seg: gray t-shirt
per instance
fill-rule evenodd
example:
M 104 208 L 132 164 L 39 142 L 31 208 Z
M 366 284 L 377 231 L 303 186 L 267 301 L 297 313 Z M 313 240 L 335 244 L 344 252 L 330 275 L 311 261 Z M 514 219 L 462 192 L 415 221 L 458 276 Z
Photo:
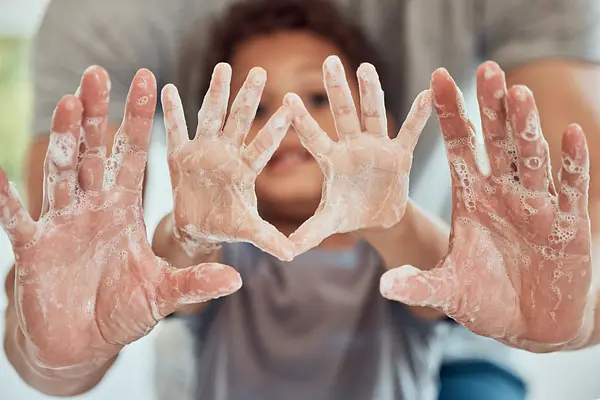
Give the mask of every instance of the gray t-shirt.
M 297 257 L 290 263 L 282 262 L 247 243 L 224 245 L 224 262 L 235 267 L 241 274 L 244 284 L 243 288 L 235 294 L 213 302 L 200 318 L 192 318 L 189 322 L 196 339 L 197 372 L 195 385 L 198 399 L 225 400 L 302 400 L 435 399 L 444 327 L 412 316 L 404 305 L 384 299 L 378 292 L 378 281 L 384 270 L 379 256 L 368 244 L 362 242 L 349 251 L 328 251 L 314 249 Z
M 207 399 L 236 398 L 320 398 L 435 399 L 436 369 L 440 363 L 463 358 L 506 359 L 508 349 L 493 341 L 474 336 L 462 328 L 448 324 L 431 324 L 412 318 L 402 306 L 384 301 L 376 291 L 381 265 L 369 247 L 358 247 L 354 253 L 329 255 L 316 250 L 283 267 L 278 262 L 248 245 L 238 244 L 225 247 L 225 261 L 242 271 L 245 284 L 241 292 L 219 301 L 191 324 L 196 335 L 198 388 Z M 599 0 L 337 0 L 364 28 L 378 46 L 390 75 L 386 90 L 387 108 L 401 122 L 414 96 L 429 85 L 431 71 L 444 65 L 463 88 L 471 82 L 477 62 L 492 58 L 507 70 L 543 58 L 568 58 L 594 62 L 600 61 Z M 137 69 L 145 66 L 156 74 L 160 86 L 171 81 L 179 87 L 190 126 L 194 127 L 201 83 L 209 71 L 201 71 L 202 54 L 207 43 L 207 26 L 234 0 L 53 0 L 43 21 L 34 47 L 35 110 L 32 135 L 46 135 L 57 100 L 64 94 L 74 92 L 84 68 L 96 63 L 108 69 L 112 83 L 110 117 L 114 123 L 121 120 L 128 87 Z M 437 122 L 432 117 L 417 146 L 411 179 L 410 196 L 427 210 L 448 220 L 450 208 L 450 179 Z M 290 391 L 280 392 L 283 383 Z

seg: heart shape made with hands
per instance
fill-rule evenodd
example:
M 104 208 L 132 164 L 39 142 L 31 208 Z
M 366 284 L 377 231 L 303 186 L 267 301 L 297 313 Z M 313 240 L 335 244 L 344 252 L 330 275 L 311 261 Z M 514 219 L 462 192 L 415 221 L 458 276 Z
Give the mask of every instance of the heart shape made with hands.
M 324 79 L 339 140 L 332 141 L 310 115 L 297 95 L 288 93 L 281 108 L 274 114 L 252 142 L 246 145 L 245 140 L 254 118 L 266 80 L 266 72 L 260 68 L 252 69 L 232 105 L 230 114 L 226 119 L 231 72 L 227 64 L 218 64 L 214 70 L 209 89 L 200 110 L 195 138 L 189 141 L 180 99 L 175 87 L 170 84 L 163 89 L 162 95 L 168 142 L 168 154 L 174 200 L 175 235 L 190 255 L 201 251 L 210 243 L 247 241 L 283 260 L 290 260 L 296 255 L 313 248 L 330 235 L 375 227 L 388 227 L 397 223 L 403 216 L 408 197 L 408 180 L 414 146 L 432 110 L 430 91 L 426 90 L 418 96 L 398 136 L 392 140 L 387 133 L 387 122 L 383 94 L 377 73 L 371 64 L 362 64 L 358 71 L 361 103 L 361 120 L 359 120 L 340 58 L 331 55 L 324 63 Z M 304 145 L 317 161 L 324 174 L 323 195 L 316 213 L 288 238 L 258 215 L 254 186 L 256 178 L 265 166 L 286 134 L 291 123 Z

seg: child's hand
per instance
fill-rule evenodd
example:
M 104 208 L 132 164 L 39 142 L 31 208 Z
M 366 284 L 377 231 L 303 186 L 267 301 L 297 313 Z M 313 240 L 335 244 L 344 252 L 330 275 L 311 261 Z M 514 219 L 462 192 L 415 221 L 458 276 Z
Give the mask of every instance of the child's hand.
M 478 70 L 478 90 L 485 141 L 491 164 L 491 176 L 483 175 L 477 168 L 475 154 L 475 128 L 464 113 L 464 104 L 458 88 L 445 70 L 437 71 L 432 78 L 434 101 L 446 143 L 453 181 L 453 214 L 449 253 L 434 271 L 422 271 L 406 266 L 389 271 L 381 278 L 381 291 L 385 297 L 413 305 L 435 307 L 478 334 L 498 339 L 508 344 L 538 352 L 583 346 L 592 331 L 594 299 L 589 295 L 592 278 L 590 223 L 588 211 L 589 157 L 584 134 L 578 126 L 569 126 L 562 137 L 562 167 L 559 174 L 560 186 L 556 191 L 551 171 L 548 145 L 541 133 L 538 114 L 532 94 L 526 87 L 514 87 L 507 94 L 503 73 L 495 63 L 486 63 Z
M 116 136 L 111 157 L 106 157 L 106 130 L 108 114 L 108 75 L 100 67 L 91 67 L 82 78 L 80 97 L 66 96 L 59 102 L 54 116 L 45 166 L 43 215 L 35 223 L 22 205 L 14 188 L 10 186 L 4 173 L 0 168 L 0 223 L 11 240 L 16 261 L 14 286 L 17 318 L 26 342 L 26 349 L 35 367 L 41 367 L 60 375 L 75 377 L 94 371 L 114 357 L 123 346 L 146 335 L 160 320 L 181 305 L 204 301 L 235 292 L 242 284 L 238 273 L 231 268 L 220 264 L 204 264 L 184 269 L 174 269 L 153 253 L 147 241 L 142 208 L 142 187 L 149 139 L 156 102 L 156 82 L 150 71 L 142 70 L 137 73 L 132 83 L 126 106 L 124 120 Z
M 233 103 L 229 116 L 224 126 L 229 96 L 231 69 L 228 64 L 219 64 L 215 68 L 209 89 L 198 115 L 198 126 L 195 139 L 189 140 L 181 102 L 176 87 L 169 84 L 161 91 L 168 145 L 168 156 L 174 199 L 174 233 L 188 253 L 192 255 L 212 243 L 247 241 L 283 260 L 291 260 L 294 255 L 294 246 L 285 236 L 259 216 L 254 188 L 256 177 L 265 166 L 287 132 L 292 116 L 289 107 L 283 106 L 272 116 L 254 140 L 246 147 L 244 141 L 254 119 L 266 81 L 266 72 L 260 68 L 252 69 Z
M 319 163 L 325 178 L 321 202 L 316 213 L 289 237 L 295 244 L 298 254 L 317 246 L 320 242 L 332 234 L 355 231 L 363 228 L 390 227 L 398 223 L 404 214 L 408 198 L 408 183 L 413 151 L 419 136 L 432 111 L 430 91 L 423 91 L 416 99 L 408 116 L 396 138 L 391 140 L 388 135 L 383 92 L 375 68 L 369 64 L 360 65 L 357 73 L 360 87 L 361 119 L 359 120 L 341 62 L 337 57 L 331 56 L 324 63 L 324 79 L 339 139 L 336 143 L 330 139 L 309 114 L 298 96 L 289 94 L 284 101 L 294 110 L 293 124 L 303 144 Z

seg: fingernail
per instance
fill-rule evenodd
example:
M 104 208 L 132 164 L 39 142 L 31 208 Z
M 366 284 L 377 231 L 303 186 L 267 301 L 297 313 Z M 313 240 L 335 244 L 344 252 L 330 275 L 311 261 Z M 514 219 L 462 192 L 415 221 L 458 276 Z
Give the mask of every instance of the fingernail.
M 264 84 L 266 80 L 266 72 L 263 68 L 257 68 L 252 71 L 252 82 L 253 86 L 260 86 Z
M 376 69 L 372 64 L 368 63 L 363 63 L 359 66 L 358 71 L 358 73 L 361 78 L 366 81 L 376 80 L 378 79 L 378 75 Z
M 327 57 L 325 61 L 325 64 L 329 69 L 334 70 L 341 62 L 341 61 L 338 56 L 332 55 L 331 55 Z
M 432 77 L 432 81 L 435 75 L 439 75 L 447 79 L 450 78 L 450 74 L 449 73 L 445 68 L 441 67 L 440 67 L 433 72 Z
M 489 61 L 483 64 L 484 72 L 484 79 L 488 80 L 494 77 L 501 71 L 499 67 L 496 63 Z
M 84 70 L 84 74 L 89 74 L 93 73 L 96 78 L 98 77 L 97 70 L 98 67 L 95 65 L 91 65 Z
M 522 102 L 526 101 L 527 97 L 531 97 L 533 96 L 531 91 L 527 86 L 521 85 L 519 85 L 515 87 L 514 91 L 514 95 L 517 100 Z
M 301 100 L 300 99 L 298 95 L 294 93 L 289 93 L 285 95 L 284 99 L 284 103 L 289 106 L 295 106 L 299 104 Z

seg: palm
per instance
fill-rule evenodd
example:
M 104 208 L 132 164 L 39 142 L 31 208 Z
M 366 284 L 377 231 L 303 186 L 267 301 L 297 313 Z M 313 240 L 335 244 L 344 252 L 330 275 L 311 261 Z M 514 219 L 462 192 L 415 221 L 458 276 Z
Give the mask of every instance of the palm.
M 591 264 L 590 220 L 587 213 L 588 157 L 584 136 L 578 127 L 570 126 L 563 137 L 559 193 L 555 188 L 549 164 L 548 146 L 542 135 L 533 98 L 527 89 L 516 87 L 507 94 L 502 73 L 496 65 L 489 63 L 479 71 L 478 91 L 491 174 L 487 176 L 478 171 L 474 149 L 475 140 L 473 125 L 458 112 L 464 106 L 454 83 L 445 72 L 436 73 L 432 82 L 437 110 L 446 142 L 453 180 L 453 218 L 449 253 L 436 269 L 422 274 L 405 267 L 382 279 L 384 295 L 413 304 L 428 305 L 440 309 L 476 333 L 498 339 L 508 344 L 534 351 L 547 351 L 566 346 L 572 346 L 586 335 L 589 327 Z M 490 67 L 495 74 L 489 79 L 489 71 Z
M 254 181 L 257 174 L 243 162 L 239 151 L 224 140 L 207 140 L 199 139 L 184 146 L 178 154 L 179 162 L 173 174 L 175 181 L 179 183 L 174 194 L 175 212 L 177 225 L 190 234 L 211 237 L 221 242 L 234 241 L 241 236 L 249 236 L 251 232 L 244 232 L 245 222 L 250 219 L 255 218 L 256 200 L 254 193 Z M 200 200 L 197 193 L 202 193 Z
M 169 146 L 169 160 L 174 200 L 174 215 L 176 234 L 189 254 L 206 248 L 207 243 L 248 241 L 286 261 L 293 257 L 294 249 L 289 240 L 259 216 L 254 188 L 256 178 L 271 156 L 286 133 L 290 124 L 291 115 L 287 107 L 280 108 L 247 147 L 244 140 L 252 124 L 265 82 L 265 71 L 258 68 L 252 70 L 232 106 L 231 113 L 223 129 L 221 130 L 227 111 L 230 75 L 229 65 L 221 64 L 216 67 L 210 87 L 199 114 L 199 125 L 194 140 L 189 140 L 180 100 L 174 86 L 167 86 L 163 91 L 164 110 Z
M 142 185 L 148 141 L 156 99 L 154 78 L 149 71 L 139 71 L 132 84 L 123 124 L 116 137 L 112 157 L 105 159 L 107 92 L 108 75 L 98 67 L 84 73 L 80 98 L 66 95 L 59 104 L 55 114 L 45 168 L 44 202 L 41 219 L 34 223 L 20 204 L 16 191 L 9 189 L 5 174 L 0 169 L 0 221 L 12 240 L 16 263 L 15 299 L 20 327 L 37 361 L 47 368 L 63 368 L 101 363 L 115 356 L 123 346 L 147 334 L 158 321 L 182 305 L 206 300 L 233 292 L 240 286 L 239 276 L 233 269 L 217 264 L 207 264 L 178 271 L 154 255 L 147 241 L 142 211 Z M 85 122 L 81 137 L 82 118 Z
M 473 188 L 483 201 L 478 202 L 477 209 L 473 212 L 460 208 L 456 210 L 457 217 L 453 226 L 452 250 L 446 262 L 455 267 L 456 279 L 460 286 L 458 290 L 473 298 L 461 298 L 462 304 L 479 304 L 477 309 L 456 311 L 466 314 L 459 319 L 466 321 L 466 325 L 484 335 L 497 335 L 499 331 L 507 341 L 517 330 L 525 340 L 544 343 L 559 343 L 573 334 L 573 326 L 578 326 L 583 316 L 583 305 L 581 295 L 588 290 L 590 269 L 588 222 L 581 217 L 567 226 L 561 222 L 557 207 L 557 198 L 549 193 L 542 194 L 522 205 L 520 194 L 508 188 L 502 195 L 502 185 L 496 184 L 491 180 L 486 183 L 482 181 Z M 492 297 L 477 289 L 494 287 Z M 494 190 L 494 194 L 485 195 L 485 183 Z M 529 206 L 534 203 L 536 208 L 533 215 Z M 562 226 L 563 234 L 556 228 Z
M 94 358 L 98 354 L 109 354 L 124 345 L 143 336 L 165 312 L 164 304 L 153 305 L 150 299 L 157 299 L 157 287 L 143 283 L 156 282 L 160 271 L 157 260 L 147 243 L 140 211 L 141 202 L 138 195 L 114 192 L 81 199 L 84 206 L 64 216 L 47 214 L 38 222 L 38 230 L 43 233 L 32 247 L 15 249 L 17 259 L 16 270 L 20 284 L 15 287 L 21 321 L 27 328 L 29 338 L 38 351 L 39 357 L 57 366 L 74 365 L 82 360 Z M 52 332 L 48 332 L 48 318 L 53 318 Z M 156 315 L 151 314 L 152 307 L 157 307 Z
M 350 232 L 365 228 L 390 227 L 399 222 L 404 213 L 408 198 L 408 179 L 412 162 L 412 152 L 419 135 L 431 112 L 431 100 L 429 91 L 422 92 L 414 102 L 413 107 L 397 138 L 389 139 L 383 95 L 377 74 L 373 66 L 365 64 L 358 69 L 358 76 L 361 94 L 361 121 L 359 121 L 341 63 L 337 57 L 330 57 L 324 63 L 324 77 L 339 140 L 335 143 L 319 127 L 296 96 L 288 96 L 285 101 L 295 109 L 294 126 L 301 138 L 303 144 L 317 160 L 325 177 L 321 202 L 315 215 L 303 224 L 290 238 L 295 243 L 298 252 L 303 252 L 317 245 L 325 238 L 335 233 Z

